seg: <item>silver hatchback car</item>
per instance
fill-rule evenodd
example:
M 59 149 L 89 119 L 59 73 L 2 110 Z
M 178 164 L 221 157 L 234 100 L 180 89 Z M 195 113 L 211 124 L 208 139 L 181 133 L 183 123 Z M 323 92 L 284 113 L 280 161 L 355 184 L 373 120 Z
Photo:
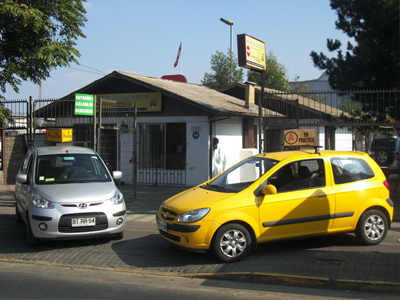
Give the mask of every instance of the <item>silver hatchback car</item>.
M 123 174 L 119 171 L 109 172 L 99 155 L 91 149 L 74 146 L 57 146 L 29 149 L 16 177 L 15 191 L 16 207 L 16 219 L 20 222 L 24 221 L 27 226 L 27 245 L 38 245 L 41 239 L 73 239 L 115 235 L 118 238 L 123 238 L 123 233 L 126 221 L 126 208 L 123 195 L 116 186 L 113 179 L 120 179 Z

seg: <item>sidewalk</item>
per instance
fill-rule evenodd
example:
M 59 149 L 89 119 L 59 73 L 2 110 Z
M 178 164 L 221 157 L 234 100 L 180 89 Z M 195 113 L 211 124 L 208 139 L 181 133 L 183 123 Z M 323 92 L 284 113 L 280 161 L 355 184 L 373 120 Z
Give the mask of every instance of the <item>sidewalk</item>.
M 187 187 L 138 186 L 135 200 L 133 186 L 120 186 L 127 202 L 128 218 L 124 240 L 101 239 L 72 241 L 42 242 L 38 247 L 26 247 L 25 225 L 16 223 L 14 219 L 14 201 L 3 192 L 0 204 L 0 261 L 15 261 L 89 268 L 102 268 L 116 271 L 154 273 L 170 276 L 179 276 L 273 284 L 333 289 L 357 290 L 391 294 L 400 294 L 400 242 L 400 223 L 395 222 L 383 243 L 373 247 L 359 246 L 353 234 L 342 234 L 334 236 L 261 244 L 256 252 L 252 252 L 244 261 L 231 264 L 220 263 L 211 253 L 199 254 L 179 249 L 168 243 L 159 236 L 155 219 L 155 215 L 161 203 L 166 199 L 186 189 Z M 399 186 L 396 194 L 400 194 Z

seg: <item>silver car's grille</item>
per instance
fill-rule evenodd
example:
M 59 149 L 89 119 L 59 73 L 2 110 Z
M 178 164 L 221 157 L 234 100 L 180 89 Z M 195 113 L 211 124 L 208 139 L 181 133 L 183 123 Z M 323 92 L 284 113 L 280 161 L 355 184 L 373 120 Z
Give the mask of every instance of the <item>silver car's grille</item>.
M 70 233 L 87 232 L 91 232 L 104 230 L 108 228 L 108 221 L 107 216 L 103 213 L 81 213 L 77 214 L 68 214 L 61 216 L 58 226 L 58 231 L 61 233 Z M 92 226 L 72 227 L 72 218 L 96 218 L 96 225 Z
M 81 203 L 74 204 L 76 203 L 71 203 L 73 204 L 61 204 L 61 206 L 66 207 L 79 207 L 79 204 Z M 88 206 L 92 207 L 101 205 L 102 204 L 104 203 L 102 202 L 98 202 L 94 203 L 88 203 Z

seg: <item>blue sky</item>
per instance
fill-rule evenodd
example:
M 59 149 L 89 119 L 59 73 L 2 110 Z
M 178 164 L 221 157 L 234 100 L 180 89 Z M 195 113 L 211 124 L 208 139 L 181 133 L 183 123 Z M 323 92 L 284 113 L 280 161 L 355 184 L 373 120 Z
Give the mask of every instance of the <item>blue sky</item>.
M 349 38 L 341 32 L 335 29 L 336 13 L 329 7 L 329 0 L 255 0 L 251 1 L 223 0 L 149 0 L 145 1 L 129 0 L 88 0 L 85 4 L 87 21 L 83 30 L 87 38 L 77 40 L 77 48 L 81 55 L 79 59 L 81 65 L 72 64 L 70 68 L 59 68 L 52 71 L 51 76 L 42 85 L 42 99 L 54 99 L 64 96 L 94 81 L 115 70 L 131 72 L 154 77 L 179 73 L 180 67 L 173 68 L 180 42 L 182 40 L 182 52 L 181 63 L 182 73 L 190 83 L 200 84 L 205 72 L 210 72 L 210 56 L 218 51 L 227 53 L 230 45 L 230 27 L 220 21 L 220 17 L 233 21 L 233 51 L 237 56 L 237 34 L 247 34 L 265 42 L 266 52 L 272 51 L 280 63 L 286 67 L 288 79 L 292 81 L 295 76 L 300 76 L 300 80 L 317 79 L 323 72 L 314 67 L 309 54 L 314 51 L 327 53 L 326 38 L 340 39 L 345 45 Z M 20 87 L 20 93 L 16 94 L 9 86 L 4 97 L 9 100 L 26 99 L 30 96 L 38 99 L 39 87 L 29 82 L 24 82 Z

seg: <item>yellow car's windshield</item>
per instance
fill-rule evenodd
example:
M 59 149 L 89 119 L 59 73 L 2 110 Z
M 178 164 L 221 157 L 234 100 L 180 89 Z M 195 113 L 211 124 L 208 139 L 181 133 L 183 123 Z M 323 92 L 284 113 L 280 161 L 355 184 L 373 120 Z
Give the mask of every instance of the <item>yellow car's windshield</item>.
M 223 192 L 235 193 L 241 191 L 249 186 L 274 166 L 279 162 L 279 161 L 261 157 L 249 157 L 232 168 L 226 171 L 203 187 L 204 188 L 215 190 Z

